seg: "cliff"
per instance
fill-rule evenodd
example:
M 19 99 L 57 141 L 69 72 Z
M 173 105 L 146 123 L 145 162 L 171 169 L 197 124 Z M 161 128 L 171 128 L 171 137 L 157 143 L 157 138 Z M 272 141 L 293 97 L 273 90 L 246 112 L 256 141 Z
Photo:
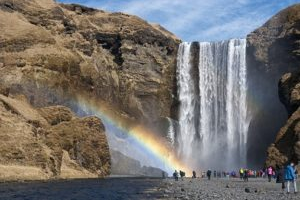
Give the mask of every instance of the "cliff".
M 8 87 L 13 94 L 24 94 L 29 98 L 31 104 L 38 107 L 43 106 L 60 104 L 70 106 L 76 113 L 76 109 L 72 104 L 75 95 L 85 91 L 92 96 L 109 103 L 129 116 L 141 122 L 151 123 L 156 121 L 159 117 L 165 117 L 176 114 L 176 110 L 171 108 L 175 102 L 172 95 L 176 89 L 175 79 L 176 57 L 179 40 L 169 32 L 157 25 L 152 25 L 137 17 L 121 13 L 110 13 L 74 4 L 68 5 L 56 3 L 52 0 L 18 0 L 12 1 L 0 0 L 0 24 L 1 28 L 0 39 L 0 71 L 1 77 L 0 84 Z
M 61 106 L 54 106 L 35 109 L 29 104 L 24 96 L 8 97 L 0 94 L 0 180 L 40 180 L 54 178 L 75 178 L 102 177 L 110 174 L 110 155 L 104 127 L 100 119 L 93 117 L 77 118 L 68 108 Z
M 247 59 L 249 88 L 248 101 L 250 104 L 252 120 L 249 128 L 248 141 L 248 153 L 249 163 L 253 163 L 257 166 L 264 162 L 266 156 L 265 149 L 273 142 L 278 131 L 285 124 L 287 117 L 291 115 L 293 109 L 287 105 L 288 113 L 278 98 L 278 81 L 285 73 L 298 71 L 300 64 L 300 50 L 299 46 L 300 38 L 300 3 L 283 10 L 273 17 L 261 27 L 256 30 L 247 36 Z M 257 145 L 258 142 L 263 145 Z
M 78 118 L 74 114 L 85 116 L 91 113 L 86 113 L 78 106 L 83 98 L 99 102 L 104 102 L 114 109 L 115 114 L 135 122 L 148 124 L 160 124 L 165 122 L 165 117 L 176 116 L 176 84 L 175 79 L 177 48 L 180 41 L 177 37 L 157 24 L 150 24 L 138 17 L 120 13 L 111 13 L 74 4 L 69 5 L 57 3 L 53 0 L 0 0 L 0 92 L 9 98 L 24 94 L 28 100 L 25 106 L 35 111 L 44 123 L 37 125 L 21 117 L 25 116 L 13 113 L 7 120 L 15 121 L 19 118 L 23 120 L 20 126 L 28 127 L 26 134 L 27 140 L 17 146 L 9 133 L 18 134 L 20 127 L 12 127 L 4 133 L 3 138 L 7 137 L 11 142 L 5 145 L 7 154 L 14 149 L 22 149 L 21 153 L 25 160 L 0 155 L 4 167 L 15 166 L 21 171 L 27 166 L 36 171 L 28 175 L 17 175 L 14 179 L 30 179 L 56 177 L 85 177 L 104 176 L 109 173 L 110 166 L 108 148 L 104 134 L 104 128 L 100 120 L 94 117 Z M 40 161 L 26 160 L 32 154 L 44 159 Z M 37 134 L 30 129 L 41 129 L 42 133 Z M 50 106 L 62 105 L 67 107 L 52 107 Z M 32 151 L 26 151 L 32 144 Z M 13 171 L 9 177 L 14 178 Z M 75 114 L 66 108 L 70 108 Z
M 266 161 L 266 165 L 272 165 L 270 166 L 281 165 L 286 164 L 287 161 L 292 161 L 297 164 L 300 159 L 300 100 L 300 73 L 287 73 L 280 79 L 279 86 L 279 93 L 280 99 L 287 109 L 291 114 L 285 125 L 281 128 L 277 135 L 274 143 L 269 147 L 267 152 L 268 156 Z

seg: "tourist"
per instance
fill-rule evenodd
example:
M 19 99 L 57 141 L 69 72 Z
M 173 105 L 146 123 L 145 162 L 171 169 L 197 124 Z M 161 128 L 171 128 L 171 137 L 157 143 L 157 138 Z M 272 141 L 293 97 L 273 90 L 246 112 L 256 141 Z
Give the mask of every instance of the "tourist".
M 244 173 L 244 169 L 242 167 L 239 171 L 240 175 L 240 178 L 242 181 Z
M 231 177 L 235 178 L 236 176 L 236 172 L 234 171 L 231 172 Z
M 294 164 L 292 161 L 291 164 L 287 165 L 286 169 L 285 170 L 285 179 L 287 182 L 287 193 L 290 193 L 290 184 L 293 183 L 294 191 L 296 194 L 297 192 L 296 177 L 294 166 Z
M 196 172 L 194 170 L 192 173 L 192 178 L 196 178 Z
M 245 182 L 248 181 L 248 175 L 249 177 L 248 170 L 249 169 L 244 169 L 243 178 L 243 179 Z
M 180 173 L 181 180 L 183 180 L 184 175 L 185 177 L 185 172 L 184 172 L 180 170 L 179 175 Z
M 174 173 L 173 172 L 173 176 L 176 182 L 177 180 L 178 182 L 178 173 L 176 169 Z
M 207 169 L 207 175 L 209 181 L 211 178 L 211 173 L 213 172 L 209 169 L 208 171 Z
M 218 177 L 217 176 L 217 173 L 215 169 L 214 171 L 214 178 Z
M 285 180 L 284 175 L 285 177 L 285 172 L 284 167 L 280 166 L 277 165 L 276 168 L 276 183 L 280 183 L 282 184 L 281 188 L 282 186 L 282 190 L 284 193 L 285 185 Z
M 268 180 L 268 182 L 271 182 L 271 179 L 273 175 L 273 169 L 270 165 L 267 170 Z

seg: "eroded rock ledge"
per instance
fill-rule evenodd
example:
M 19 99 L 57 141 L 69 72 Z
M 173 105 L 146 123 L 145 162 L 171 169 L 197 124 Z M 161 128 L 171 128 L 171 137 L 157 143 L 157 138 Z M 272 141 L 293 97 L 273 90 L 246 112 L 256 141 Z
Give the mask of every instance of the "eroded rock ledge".
M 102 177 L 110 174 L 110 157 L 108 144 L 106 140 L 105 131 L 104 127 L 100 119 L 93 117 L 78 118 L 68 108 L 61 106 L 54 106 L 37 109 L 33 108 L 26 100 L 25 96 L 20 96 L 12 98 L 0 94 L 0 180 L 40 180 L 54 178 L 83 178 Z

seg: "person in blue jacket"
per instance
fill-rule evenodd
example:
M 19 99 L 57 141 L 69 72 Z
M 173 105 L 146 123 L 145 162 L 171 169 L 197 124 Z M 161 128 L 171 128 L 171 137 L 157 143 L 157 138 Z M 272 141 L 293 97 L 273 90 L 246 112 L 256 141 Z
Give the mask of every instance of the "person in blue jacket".
M 294 163 L 292 162 L 288 165 L 287 166 L 285 170 L 285 179 L 287 183 L 287 193 L 290 193 L 290 184 L 293 183 L 294 191 L 296 194 L 297 192 L 296 177 L 294 166 Z

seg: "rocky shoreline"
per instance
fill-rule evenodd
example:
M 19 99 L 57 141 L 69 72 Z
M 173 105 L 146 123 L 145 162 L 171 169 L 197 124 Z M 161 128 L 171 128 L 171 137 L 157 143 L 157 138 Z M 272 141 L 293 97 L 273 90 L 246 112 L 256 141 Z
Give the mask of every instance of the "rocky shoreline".
M 59 180 L 39 182 L 41 181 L 18 183 L 0 183 L 0 199 L 20 200 L 28 199 L 32 200 L 39 199 L 45 199 L 50 200 L 59 199 L 78 200 L 101 199 L 108 199 L 112 200 L 123 199 L 137 200 L 150 199 L 164 199 L 168 200 L 179 199 L 185 200 L 204 199 L 208 200 L 213 199 L 219 199 L 226 200 L 239 199 L 256 200 L 261 199 L 265 200 L 294 199 L 299 199 L 300 194 L 286 194 L 281 191 L 281 184 L 276 184 L 274 180 L 270 183 L 266 179 L 258 178 L 249 179 L 249 182 L 245 182 L 237 178 L 232 178 L 228 179 L 222 178 L 209 181 L 206 179 L 196 179 L 186 178 L 183 180 L 175 181 L 172 179 L 148 178 L 121 177 L 117 178 L 91 179 L 63 180 Z M 298 189 L 300 185 L 300 181 L 298 179 Z
M 186 199 L 184 200 L 193 199 L 229 199 L 227 200 L 236 199 L 243 199 L 252 200 L 262 199 L 266 200 L 291 199 L 299 199 L 300 195 L 292 193 L 290 194 L 283 193 L 281 189 L 281 184 L 276 184 L 274 180 L 270 183 L 266 181 L 268 179 L 258 178 L 249 179 L 249 182 L 245 182 L 237 178 L 233 178 L 227 179 L 223 178 L 217 179 L 213 179 L 210 181 L 206 179 L 191 179 L 187 178 L 187 179 L 176 181 L 168 179 L 169 180 L 164 180 L 165 189 L 164 190 L 166 199 Z M 298 182 L 298 189 L 299 187 L 299 180 Z

